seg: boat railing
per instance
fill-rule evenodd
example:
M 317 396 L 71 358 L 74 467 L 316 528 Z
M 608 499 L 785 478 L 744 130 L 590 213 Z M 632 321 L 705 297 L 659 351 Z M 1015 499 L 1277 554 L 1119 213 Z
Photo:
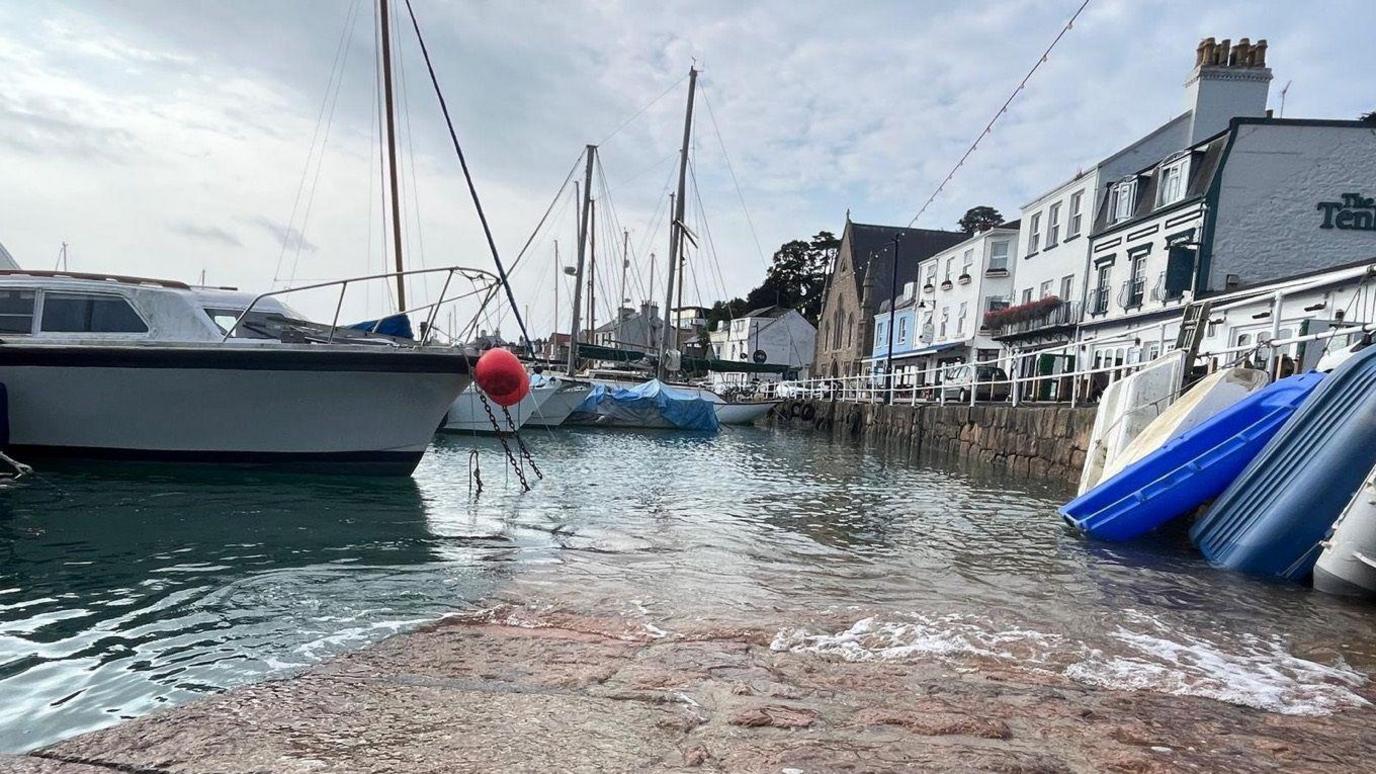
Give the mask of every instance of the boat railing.
M 366 333 L 376 333 L 378 328 L 387 317 L 425 312 L 427 316 L 421 327 L 421 334 L 416 343 L 417 348 L 428 344 L 435 328 L 434 324 L 441 307 L 472 297 L 482 296 L 479 311 L 487 306 L 500 286 L 500 280 L 493 272 L 461 266 L 448 266 L 381 273 L 328 281 L 265 292 L 256 295 L 235 321 L 223 334 L 222 343 L 227 342 L 242 325 L 258 304 L 265 299 L 337 286 L 339 290 L 333 318 L 330 323 L 326 343 L 333 343 L 339 328 L 339 321 L 346 293 L 351 285 L 422 275 L 443 274 L 444 280 L 437 301 L 408 308 L 379 318 Z M 450 288 L 456 278 L 469 281 L 471 288 L 450 296 Z M 466 328 L 476 325 L 477 314 Z
M 781 397 L 913 405 L 984 404 L 1068 403 L 1072 406 L 1094 401 L 1107 385 L 1141 369 L 1153 359 L 1144 355 L 1130 362 L 1114 360 L 1085 368 L 1072 369 L 1056 373 L 1019 373 L 1017 355 L 994 361 L 943 364 L 923 369 L 833 377 L 822 377 L 778 382 L 774 393 Z M 1284 373 L 1278 353 L 1291 345 L 1329 341 L 1336 338 L 1363 336 L 1376 330 L 1376 323 L 1352 325 L 1312 334 L 1270 338 L 1242 345 L 1201 349 L 1197 357 L 1224 367 L 1251 359 L 1264 363 L 1274 376 Z M 953 381 L 946 378 L 949 369 L 961 365 L 972 366 L 972 378 Z M 1058 399 L 1049 400 L 1037 399 L 1041 385 L 1056 384 Z M 1001 378 L 989 378 L 987 366 L 1012 369 Z M 1045 355 L 1047 350 L 1031 353 L 1037 356 Z

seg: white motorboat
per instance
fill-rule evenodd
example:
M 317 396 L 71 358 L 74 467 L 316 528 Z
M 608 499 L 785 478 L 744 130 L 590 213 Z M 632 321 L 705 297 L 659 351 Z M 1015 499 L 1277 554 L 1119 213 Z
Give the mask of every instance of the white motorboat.
M 420 460 L 450 403 L 470 383 L 468 360 L 460 351 L 305 322 L 271 293 L 244 301 L 216 291 L 197 291 L 179 282 L 94 274 L 0 270 L 0 380 L 7 392 L 9 450 L 24 459 L 58 456 L 131 460 L 238 463 L 337 472 L 408 475 Z

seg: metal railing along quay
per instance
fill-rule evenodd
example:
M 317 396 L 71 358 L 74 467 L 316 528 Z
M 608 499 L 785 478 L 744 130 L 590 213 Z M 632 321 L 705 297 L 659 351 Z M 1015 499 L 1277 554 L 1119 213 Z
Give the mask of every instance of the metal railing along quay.
M 988 378 L 990 367 L 1002 369 L 998 361 L 941 365 L 913 372 L 816 378 L 778 382 L 771 386 L 776 397 L 836 400 L 863 403 L 920 404 L 1004 404 L 1016 406 L 1030 403 L 1079 405 L 1094 402 L 1107 385 L 1141 369 L 1149 360 L 1115 363 L 1051 374 L 1018 375 Z M 1280 349 L 1295 344 L 1361 336 L 1376 330 L 1376 324 L 1356 324 L 1319 333 L 1285 338 L 1272 338 L 1246 345 L 1202 350 L 1197 354 L 1201 359 L 1223 357 L 1227 363 L 1238 363 L 1250 359 L 1266 361 L 1274 376 Z M 1033 400 L 1038 385 L 1049 381 L 1070 381 L 1069 400 Z M 1078 346 L 1073 343 L 1015 356 L 1018 360 Z M 971 378 L 955 380 L 947 378 L 953 369 L 966 368 Z

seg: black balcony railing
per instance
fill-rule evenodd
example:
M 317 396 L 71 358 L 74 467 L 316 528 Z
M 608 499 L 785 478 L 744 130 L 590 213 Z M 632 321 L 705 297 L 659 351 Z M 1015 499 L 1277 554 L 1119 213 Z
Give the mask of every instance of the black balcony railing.
M 1109 288 L 1105 286 L 1101 286 L 1090 292 L 1089 305 L 1089 313 L 1094 314 L 1103 314 L 1107 312 L 1109 301 Z
M 1125 309 L 1133 309 L 1140 308 L 1145 300 L 1146 282 L 1144 278 L 1137 278 L 1124 281 L 1120 289 L 1119 298 L 1119 304 Z
M 1168 302 L 1181 300 L 1183 297 L 1183 292 L 1179 290 L 1170 290 L 1166 289 L 1165 274 L 1163 271 L 1158 277 L 1157 281 L 1150 293 L 1151 300 L 1164 303 Z

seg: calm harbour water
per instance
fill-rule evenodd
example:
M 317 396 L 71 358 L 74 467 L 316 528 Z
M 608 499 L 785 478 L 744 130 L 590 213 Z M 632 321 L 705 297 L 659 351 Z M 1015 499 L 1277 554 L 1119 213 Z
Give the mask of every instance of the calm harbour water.
M 468 437 L 440 438 L 412 480 L 294 477 L 225 471 L 74 467 L 46 471 L 0 489 L 0 751 L 20 751 L 353 649 L 423 621 L 504 598 L 625 614 L 657 635 L 688 619 L 773 625 L 776 647 L 853 659 L 993 659 L 1095 685 L 1201 695 L 1278 712 L 1329 713 L 1364 703 L 1368 673 L 1376 670 L 1376 608 L 1213 571 L 1175 534 L 1124 547 L 1090 543 L 1063 527 L 1053 511 L 1066 491 L 785 431 L 733 428 L 715 437 L 590 431 L 529 432 L 528 440 L 547 477 L 532 492 L 518 497 L 493 441 Z M 468 495 L 467 458 L 479 447 L 487 491 L 477 500 Z

